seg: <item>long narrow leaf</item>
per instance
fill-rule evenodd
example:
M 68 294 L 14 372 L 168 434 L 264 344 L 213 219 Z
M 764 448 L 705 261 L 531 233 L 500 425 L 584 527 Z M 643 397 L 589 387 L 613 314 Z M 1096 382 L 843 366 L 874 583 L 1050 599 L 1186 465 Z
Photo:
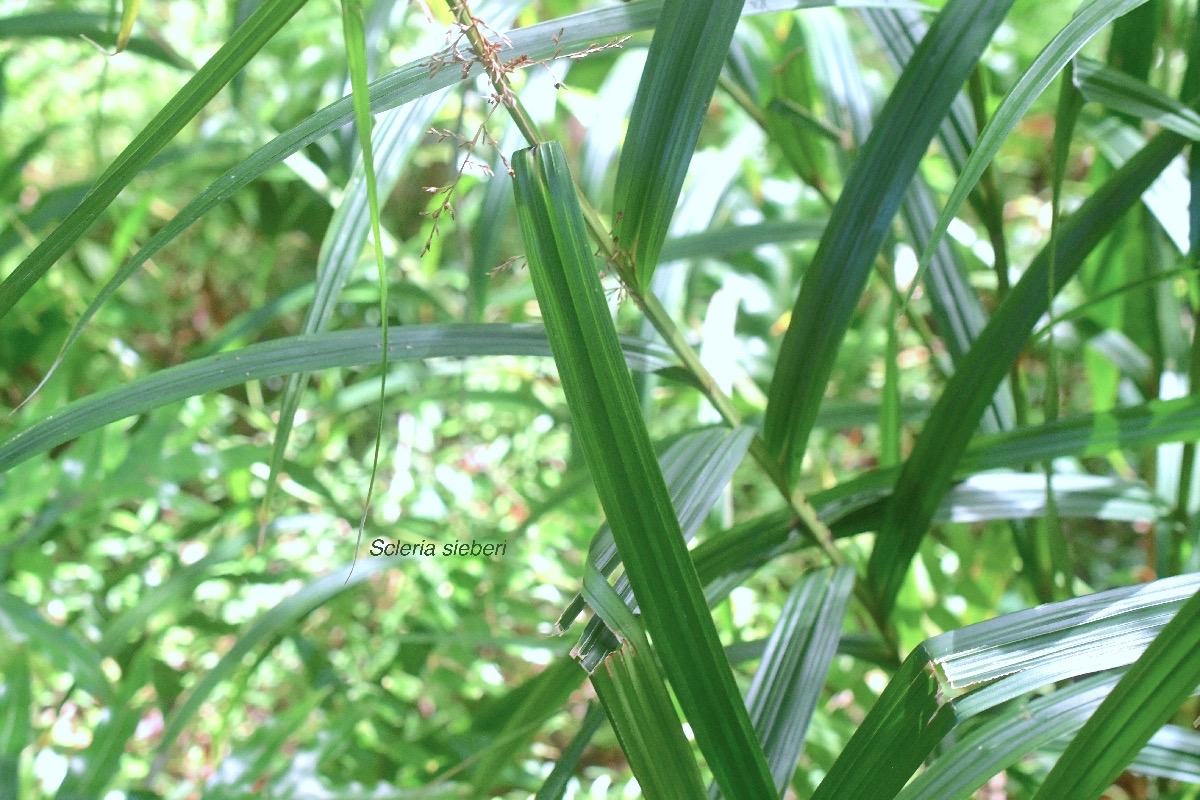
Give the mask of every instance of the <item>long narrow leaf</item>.
M 128 742 L 132 737 L 142 717 L 146 701 L 136 701 L 136 696 L 149 682 L 152 661 L 150 648 L 145 648 L 138 653 L 123 679 L 119 692 L 104 718 L 95 728 L 91 744 L 80 753 L 72 758 L 66 776 L 55 795 L 55 800 L 72 800 L 104 796 L 104 791 L 116 776 Z
M 638 286 L 648 290 L 699 134 L 745 0 L 665 0 L 630 116 L 629 126 L 619 163 L 614 191 L 614 242 L 629 257 Z
M 1047 475 L 1004 471 L 970 476 L 948 493 L 934 518 L 935 522 L 971 522 L 999 519 L 1037 518 L 1047 514 Z M 1130 481 L 1094 475 L 1057 474 L 1050 476 L 1049 485 L 1060 517 L 1152 522 L 1168 512 L 1167 506 L 1141 481 Z
M 841 343 L 868 276 L 907 187 L 953 99 L 1011 5 L 1011 0 L 951 0 L 930 28 L 898 82 L 853 167 L 801 287 L 781 348 L 770 392 L 763 435 L 790 471 L 805 447 Z
M 857 800 L 890 800 L 908 780 L 912 773 L 953 726 L 956 721 L 952 706 L 945 704 L 936 675 L 928 669 L 922 648 L 916 648 L 887 686 L 814 793 L 813 800 L 841 800 L 848 797 Z
M 49 621 L 35 608 L 5 591 L 0 590 L 0 637 L 6 640 L 6 649 L 22 649 L 46 659 L 63 672 L 71 674 L 79 686 L 101 701 L 111 702 L 113 697 L 112 688 L 101 666 L 101 654 L 89 643 L 80 639 L 72 632 Z
M 305 320 L 304 333 L 315 333 L 326 328 L 334 307 L 366 241 L 373 220 L 370 210 L 370 198 L 364 158 L 359 164 L 326 232 L 318 259 L 315 292 L 313 303 Z M 414 102 L 409 109 L 383 113 L 373 133 L 373 152 L 378 154 L 376 181 L 382 194 L 388 195 L 398 179 L 401 169 L 441 98 L 437 95 Z M 299 373 L 291 375 L 282 395 L 270 466 L 271 473 L 262 503 L 263 511 L 269 511 L 276 484 L 276 476 L 284 458 L 307 375 Z M 101 304 L 115 289 L 106 288 L 89 306 L 82 319 L 76 324 L 63 349 L 69 346 Z M 386 394 L 386 385 L 380 389 Z
M 318 283 L 316 298 L 305 323 L 306 334 L 324 329 L 332 313 L 334 304 L 365 242 L 371 219 L 362 212 L 369 206 L 365 172 L 360 161 L 324 237 L 317 269 Z M 379 115 L 372 136 L 378 194 L 387 197 L 409 162 L 409 155 L 429 126 L 429 121 L 447 95 L 443 89 L 417 98 L 405 109 L 397 107 Z M 272 458 L 281 458 L 299 402 L 301 376 L 296 376 L 289 384 L 284 396 L 276 438 L 276 452 Z M 503 5 L 485 0 L 472 5 L 476 14 L 489 20 L 491 26 L 506 27 L 521 10 L 520 4 Z M 489 195 L 508 188 L 498 181 L 488 183 Z M 491 262 L 476 249 L 476 259 Z
M 913 10 L 894 8 L 874 8 L 861 11 L 866 24 L 870 27 L 892 66 L 899 74 L 911 59 L 928 28 L 923 18 Z M 960 91 L 953 101 L 939 129 L 937 137 L 949 161 L 956 170 L 960 170 L 975 142 L 977 131 L 970 102 L 966 95 Z
M 949 732 L 960 723 L 1056 682 L 1126 667 L 1144 654 L 1149 643 L 1179 615 L 1200 582 L 1200 574 L 1161 580 L 1148 585 L 1109 591 L 1005 615 L 931 638 L 910 653 L 819 786 L 813 800 L 853 797 L 857 800 L 891 800 Z M 1027 728 L 1024 733 L 1035 746 L 1037 731 Z M 1020 749 L 1019 743 L 1007 742 L 1010 754 Z M 1099 795 L 1099 790 L 1076 797 L 1092 799 Z M 955 697 L 958 692 L 975 687 L 971 692 Z
M 146 242 L 105 285 L 65 341 L 56 366 L 100 305 L 141 267 L 182 234 L 193 223 L 273 167 L 320 138 L 353 121 L 352 99 L 345 96 L 272 139 L 207 187 Z M 597 9 L 511 31 L 496 43 L 506 63 L 532 63 L 577 52 L 591 44 L 654 27 L 662 8 L 662 0 L 646 0 Z M 482 69 L 469 52 L 461 49 L 455 53 L 443 51 L 415 60 L 381 77 L 370 85 L 371 108 L 374 114 L 397 107 L 445 89 L 466 78 L 479 75 Z M 748 13 L 763 13 L 830 5 L 834 0 L 758 0 Z M 862 0 L 860 6 L 922 7 L 906 0 Z M 8 242 L 0 235 L 0 253 Z M 14 231 L 11 238 L 13 243 L 20 240 Z M 462 69 L 447 64 L 467 64 Z M 796 234 L 804 235 L 805 225 Z
M 70 403 L 0 444 L 0 473 L 31 457 L 103 425 L 189 397 L 255 380 L 299 372 L 377 364 L 380 356 L 379 333 L 373 328 L 287 337 L 192 361 Z M 396 360 L 497 355 L 549 356 L 550 351 L 543 328 L 533 325 L 485 324 L 481 325 L 439 325 L 394 327 L 389 330 L 390 344 Z M 661 347 L 627 342 L 630 364 L 636 369 L 657 369 L 670 365 Z
M 0 285 L 0 319 L 4 316 L 36 281 L 89 229 L 119 193 L 146 165 L 273 36 L 304 4 L 305 0 L 267 0 L 142 130 L 100 177 L 82 202 Z
M 1176 159 L 1164 169 L 1142 196 L 1142 202 L 1181 253 L 1188 253 L 1191 234 L 1187 208 L 1178 199 L 1191 193 L 1183 159 Z M 1081 126 L 1096 143 L 1104 157 L 1115 167 L 1120 167 L 1146 146 L 1146 140 L 1137 129 L 1110 115 L 1094 124 L 1085 118 Z M 1139 268 L 1128 277 L 1141 276 L 1144 272 Z
M 584 592 L 588 602 L 611 630 L 619 633 L 621 642 L 606 652 L 600 664 L 589 672 L 592 683 L 643 792 L 650 798 L 695 798 L 704 794 L 695 759 L 685 738 L 667 688 L 667 682 L 639 622 L 599 571 L 589 562 L 585 565 Z M 583 661 L 577 650 L 572 654 Z
M 554 142 L 513 154 L 518 210 L 531 273 L 575 427 L 642 614 L 675 692 L 720 786 L 728 797 L 769 798 L 776 793 L 706 604 L 648 437 L 629 373 L 623 361 L 562 147 Z
M 389 362 L 389 338 L 387 327 L 389 310 L 387 268 L 384 260 L 379 197 L 372 140 L 373 115 L 371 111 L 368 82 L 368 64 L 364 29 L 362 0 L 341 0 L 344 41 L 352 90 L 352 99 L 368 204 L 368 214 L 374 245 L 372 249 L 379 286 L 379 311 L 382 322 L 380 334 L 382 375 L 380 379 L 379 400 L 371 464 L 356 545 L 356 555 L 369 517 L 379 464 L 386 414 L 387 382 Z M 270 478 L 274 481 L 274 470 Z
M 548 718 L 558 713 L 572 692 L 578 688 L 584 673 L 574 659 L 564 658 L 558 660 L 535 678 L 536 686 L 507 718 L 503 726 L 497 733 L 495 743 L 479 761 L 474 770 L 472 785 L 477 796 L 485 797 L 501 775 L 504 767 L 514 761 L 527 747 Z
M 1168 401 L 1154 401 L 1140 406 L 1063 419 L 1054 423 L 1027 427 L 1010 432 L 977 438 L 963 457 L 956 475 L 998 468 L 1015 468 L 1028 463 L 1065 457 L 1103 456 L 1118 450 L 1135 450 L 1168 442 L 1184 442 L 1200 438 L 1200 398 L 1191 396 Z M 704 541 L 692 553 L 711 603 L 739 584 L 756 567 L 781 554 L 803 548 L 809 544 L 796 530 L 797 522 L 786 510 L 763 515 L 728 531 L 722 536 Z M 820 519 L 830 526 L 835 537 L 846 537 L 881 527 L 891 489 L 900 470 L 883 469 L 869 472 L 811 497 Z M 946 501 L 938 508 L 948 508 Z
M 589 705 L 578 731 L 569 744 L 563 749 L 550 774 L 539 790 L 534 800 L 561 800 L 566 791 L 570 777 L 589 742 L 605 721 L 605 715 L 601 707 L 594 704 Z
M 5 797 L 19 797 L 21 757 L 23 749 L 32 742 L 31 715 L 33 711 L 30 666 L 27 652 L 21 648 L 9 648 L 0 662 L 4 679 L 0 684 L 0 791 Z
M 1077 56 L 1073 63 L 1073 80 L 1086 101 L 1098 103 L 1116 111 L 1150 121 L 1193 140 L 1200 140 L 1200 114 L 1178 101 L 1144 82 L 1105 65 L 1093 59 Z
M 935 760 L 896 796 L 896 800 L 956 800 L 967 797 L 994 776 L 1018 761 L 1021 757 L 1048 744 L 1057 737 L 1073 733 L 1079 729 L 1115 684 L 1116 677 L 1102 674 L 1028 702 L 1012 701 L 1005 710 L 940 752 Z
M 709 429 L 688 434 L 673 444 L 662 456 L 660 464 L 685 540 L 690 541 L 708 513 L 719 498 L 745 455 L 753 434 L 753 429 L 740 428 L 732 432 L 722 429 Z M 616 545 L 610 526 L 604 523 L 591 542 L 588 557 L 607 578 L 620 563 Z M 582 598 L 575 598 L 556 623 L 557 630 L 566 630 L 583 609 Z M 626 579 L 618 582 L 616 590 L 627 602 L 633 603 Z
M 592 675 L 592 683 L 643 793 L 650 800 L 687 800 L 704 796 L 704 789 L 694 759 L 679 727 L 674 708 L 661 676 L 655 672 L 652 653 L 639 651 L 627 642 L 621 649 L 609 655 Z
M 1144 4 L 1147 0 L 1085 0 L 1072 19 L 1047 45 L 1004 98 L 979 136 L 976 146 L 964 166 L 920 259 L 922 265 L 928 263 L 934 248 L 938 245 L 954 217 L 998 151 L 1001 145 L 1039 95 L 1044 91 L 1067 64 L 1096 34 L 1115 19 Z
M 946 679 L 947 687 L 956 691 L 980 686 L 984 687 L 958 700 L 960 710 L 970 715 L 1054 682 L 1132 664 L 1200 586 L 1200 575 L 1184 575 L 1135 586 L 1110 590 L 1012 613 L 931 638 L 923 644 L 927 655 Z
M 825 227 L 824 220 L 800 220 L 796 221 L 769 221 L 751 225 L 733 226 L 684 235 L 666 241 L 661 252 L 661 261 L 707 257 L 712 258 L 741 252 L 769 244 L 782 245 L 802 242 L 819 238 Z
M 1200 732 L 1175 725 L 1167 725 L 1157 731 L 1148 743 L 1130 764 L 1131 769 L 1148 775 L 1191 783 L 1200 783 Z
M 987 315 L 978 294 L 972 289 L 954 249 L 945 241 L 935 248 L 924 280 L 934 315 L 952 360 L 957 364 L 968 350 L 987 323 Z M 916 247 L 922 247 L 931 237 L 936 215 L 932 192 L 924 180 L 918 175 L 905 198 L 902 214 Z M 983 432 L 996 432 L 1011 429 L 1015 426 L 1016 414 L 1011 392 L 1006 384 L 1001 384 L 981 425 Z
M 241 556 L 249 541 L 244 535 L 222 539 L 210 552 L 194 563 L 175 569 L 164 582 L 145 591 L 137 603 L 125 609 L 106 626 L 96 648 L 104 655 L 114 655 L 134 631 L 144 632 L 148 630 L 150 621 L 160 614 L 166 613 L 190 600 L 196 587 L 203 582 L 212 578 L 219 566 Z
M 837 649 L 854 579 L 854 570 L 844 566 L 836 570 L 823 570 L 804 577 L 788 595 L 747 695 L 746 702 L 781 796 L 789 784 L 803 748 L 808 727 L 826 682 L 828 670 Z
M 217 686 L 236 671 L 247 654 L 278 643 L 282 634 L 292 627 L 314 610 L 340 594 L 357 586 L 371 576 L 403 562 L 404 557 L 377 557 L 369 560 L 350 577 L 346 577 L 348 568 L 336 570 L 318 578 L 261 615 L 250 624 L 218 662 L 190 691 L 183 703 L 172 710 L 158 744 L 158 752 L 160 756 L 170 750 L 193 716 Z
M 119 38 L 106 29 L 107 15 L 62 9 L 54 9 L 5 17 L 0 20 L 0 39 L 17 39 L 39 37 L 60 37 L 67 40 L 85 37 L 103 46 L 118 47 Z M 126 39 L 123 49 L 181 69 L 193 69 L 192 65 L 157 39 L 138 36 Z

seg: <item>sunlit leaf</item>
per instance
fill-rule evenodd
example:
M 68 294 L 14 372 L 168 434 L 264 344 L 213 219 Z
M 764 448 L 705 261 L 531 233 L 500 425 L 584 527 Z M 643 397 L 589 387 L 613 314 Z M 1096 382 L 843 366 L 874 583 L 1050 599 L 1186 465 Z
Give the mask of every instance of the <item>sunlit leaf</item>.
M 379 332 L 371 328 L 295 336 L 253 345 L 182 364 L 68 404 L 0 443 L 0 472 L 97 427 L 189 397 L 254 380 L 300 372 L 377 364 L 380 356 Z M 434 325 L 389 328 L 390 346 L 396 360 L 497 355 L 547 356 L 550 351 L 543 328 L 530 325 L 487 324 L 483 325 Z M 640 369 L 658 369 L 670 364 L 660 346 L 631 344 L 631 364 Z

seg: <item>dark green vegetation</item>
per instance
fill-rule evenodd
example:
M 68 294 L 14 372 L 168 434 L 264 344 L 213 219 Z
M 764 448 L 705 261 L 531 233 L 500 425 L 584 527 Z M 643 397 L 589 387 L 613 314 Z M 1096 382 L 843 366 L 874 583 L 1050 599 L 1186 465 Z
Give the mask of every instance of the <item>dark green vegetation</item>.
M 704 797 L 844 800 L 1198 798 L 1200 781 L 1200 532 L 1198 292 L 1200 12 L 1192 0 L 1085 0 L 1074 8 L 1023 0 L 863 1 L 852 10 L 796 0 L 288 1 L 95 5 L 0 2 L 0 403 L 0 714 L 0 799 Z

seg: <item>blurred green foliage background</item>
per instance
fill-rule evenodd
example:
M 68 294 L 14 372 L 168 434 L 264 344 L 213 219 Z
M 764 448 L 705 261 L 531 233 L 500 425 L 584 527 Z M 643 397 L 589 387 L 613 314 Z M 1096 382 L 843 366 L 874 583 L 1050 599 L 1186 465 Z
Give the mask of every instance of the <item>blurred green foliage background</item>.
M 31 798 L 330 798 L 533 797 L 578 732 L 594 693 L 582 672 L 563 678 L 574 635 L 555 636 L 555 621 L 580 588 L 589 544 L 603 519 L 552 359 L 517 355 L 406 360 L 392 352 L 377 480 L 361 544 L 355 542 L 370 479 L 381 369 L 377 363 L 313 372 L 303 389 L 274 498 L 263 512 L 286 376 L 239 382 L 88 430 L 0 473 L 0 789 Z M 155 255 L 103 304 L 36 396 L 71 330 L 122 263 L 252 152 L 350 92 L 340 6 L 329 0 L 310 0 L 138 175 L 0 321 L 0 434 L 4 439 L 76 401 L 212 354 L 303 333 L 361 152 L 351 125 L 330 131 L 236 189 Z M 816 8 L 743 18 L 709 107 L 652 290 L 750 425 L 760 426 L 790 308 L 864 135 L 821 94 L 822 46 L 852 59 L 870 122 L 898 75 L 876 33 L 856 10 Z M 1054 474 L 1108 478 L 1047 512 L 1042 486 L 994 480 L 995 506 L 965 498 L 925 536 L 895 607 L 886 658 L 833 657 L 788 797 L 811 797 L 906 653 L 929 637 L 1023 608 L 1195 569 L 1196 496 L 1180 478 L 1184 434 L 1175 440 L 1046 461 Z M 121 4 L 0 1 L 0 275 L 11 275 L 107 167 L 258 6 L 257 2 L 141 4 L 128 51 L 111 55 Z M 541 322 L 512 198 L 507 157 L 524 144 L 483 78 L 468 79 L 376 117 L 398 126 L 390 156 L 377 152 L 391 325 Z M 1056 301 L 1056 315 L 1086 308 L 1027 347 L 1012 373 L 1018 427 L 1186 395 L 1197 301 L 1193 264 L 1156 213 L 1135 207 Z M 924 282 L 900 314 L 921 251 L 898 226 L 856 306 L 795 482 L 808 497 L 901 462 L 956 360 Z M 1042 94 L 1006 139 L 974 200 L 996 199 L 1012 280 L 1049 241 L 1054 202 L 1069 214 L 1111 174 L 1124 140 L 1126 157 L 1159 125 L 1087 102 L 1066 161 L 1053 158 L 1057 91 Z M 541 129 L 562 142 L 582 191 L 610 219 L 618 155 L 651 33 L 602 39 L 593 52 L 512 71 L 517 93 Z M 712 613 L 742 690 L 798 576 L 825 561 L 814 549 L 779 554 L 737 584 Z M 439 2 L 377 0 L 365 9 L 371 78 L 409 66 L 457 74 L 461 66 L 438 52 L 456 40 L 450 11 Z M 975 114 L 986 119 L 1076 10 L 1070 5 L 1017 0 L 978 61 Z M 1195 3 L 1149 3 L 1151 33 L 1125 49 L 1148 60 L 1125 71 L 1176 97 L 1193 61 Z M 680 368 L 633 372 L 648 429 L 660 453 L 719 417 Z M 708 542 L 787 507 L 769 478 L 747 458 L 704 517 L 696 538 Z M 1009 288 L 977 202 L 949 230 L 964 283 L 990 313 Z M 639 797 L 619 741 L 602 725 L 574 767 L 566 797 Z M 329 306 L 328 330 L 378 329 L 380 288 L 369 246 L 351 254 L 347 285 Z M 480 3 L 473 10 L 497 32 L 619 4 L 572 0 Z M 369 555 L 375 538 L 406 543 L 507 542 L 503 556 L 391 559 Z M 1070 550 L 1066 575 L 1047 590 L 1019 542 L 1040 525 L 1057 525 Z M 1000 774 L 977 797 L 1032 797 L 1054 757 L 1033 753 Z M 610 268 L 603 279 L 620 333 L 653 342 L 657 337 Z M 1109 797 L 1197 797 L 1170 777 L 1124 774 Z M 920 169 L 933 197 L 946 197 L 959 168 L 936 143 Z M 752 225 L 766 238 L 750 247 L 688 236 Z M 1123 48 L 1106 28 L 1081 53 L 1111 64 Z M 849 564 L 866 567 L 870 535 L 838 543 Z M 857 603 L 844 624 L 849 639 L 876 634 Z M 1166 188 L 1165 207 L 1187 208 L 1189 185 Z M 1036 475 L 1041 457 L 1011 466 Z

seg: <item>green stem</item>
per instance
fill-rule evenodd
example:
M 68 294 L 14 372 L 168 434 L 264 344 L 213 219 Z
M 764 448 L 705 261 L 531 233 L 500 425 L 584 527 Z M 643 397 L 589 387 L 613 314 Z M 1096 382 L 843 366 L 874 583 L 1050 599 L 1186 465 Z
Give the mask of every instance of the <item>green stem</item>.
M 997 282 L 997 302 L 1001 302 L 1010 291 L 1009 264 L 1003 219 L 1004 201 L 993 165 L 989 163 L 980 179 L 979 190 L 971 195 L 973 205 L 986 231 L 993 250 L 993 268 Z M 985 105 L 986 92 L 981 71 L 977 68 L 972 74 L 968 84 L 968 92 L 975 118 L 977 129 L 982 130 L 988 121 Z M 1014 363 L 1009 375 L 1010 390 L 1014 405 L 1015 424 L 1022 428 L 1028 420 L 1028 409 L 1018 364 Z
M 476 20 L 465 0 L 447 0 L 447 4 L 461 27 L 478 60 L 496 91 L 498 98 L 505 106 L 510 116 L 531 147 L 544 143 L 534 123 L 507 79 L 504 67 L 496 56 L 497 47 L 488 42 L 480 30 Z
M 723 72 L 719 78 L 718 84 L 735 103 L 746 112 L 759 128 L 770 135 L 766 114 L 745 90 L 745 89 Z M 792 111 L 798 115 L 802 115 L 839 142 L 845 141 L 845 134 L 822 122 L 806 110 L 792 104 Z M 814 182 L 802 175 L 797 175 L 801 180 L 813 188 L 828 206 L 832 206 L 834 201 L 827 188 L 820 184 L 819 180 Z
M 1160 577 L 1180 574 L 1183 570 L 1183 551 L 1188 533 L 1193 525 L 1189 509 L 1191 502 L 1191 492 L 1197 448 L 1194 442 L 1187 442 L 1182 449 L 1176 504 L 1171 515 L 1171 529 L 1169 539 L 1169 551 L 1167 555 L 1167 574 Z M 1200 387 L 1200 330 L 1200 313 L 1193 309 L 1193 339 L 1190 355 L 1188 378 L 1189 391 L 1195 393 Z M 1200 255 L 1192 253 L 1193 265 L 1200 269 Z M 1194 541 L 1192 555 L 1194 559 L 1197 545 Z

